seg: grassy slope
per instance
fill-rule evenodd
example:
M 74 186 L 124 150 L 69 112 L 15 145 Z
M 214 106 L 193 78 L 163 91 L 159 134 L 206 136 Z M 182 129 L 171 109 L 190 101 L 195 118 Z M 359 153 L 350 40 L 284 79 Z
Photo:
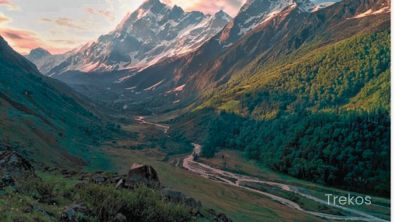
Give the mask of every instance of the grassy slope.
M 121 149 L 106 148 L 105 152 L 112 157 L 113 162 L 117 164 L 117 170 L 125 172 L 132 163 L 143 163 L 152 165 L 158 171 L 159 177 L 165 186 L 185 193 L 201 201 L 208 208 L 212 208 L 220 212 L 223 212 L 236 222 L 247 221 L 253 222 L 254 221 L 270 221 L 274 222 L 281 221 L 306 222 L 311 221 L 320 221 L 320 219 L 306 215 L 295 210 L 290 209 L 265 197 L 233 187 L 218 183 L 213 182 L 204 178 L 199 177 L 182 169 L 174 167 L 163 161 L 164 155 L 159 152 L 153 150 L 143 151 L 136 151 Z
M 78 221 L 92 222 L 99 221 L 109 221 L 108 217 L 113 219 L 119 211 L 128 216 L 138 221 L 191 221 L 191 219 L 188 208 L 180 204 L 170 203 L 161 196 L 160 191 L 145 187 L 141 187 L 133 190 L 117 189 L 112 185 L 102 185 L 86 184 L 77 188 L 74 187 L 79 183 L 78 176 L 70 178 L 64 178 L 61 174 L 54 172 L 37 172 L 38 178 L 30 178 L 18 183 L 15 187 L 10 187 L 0 192 L 0 221 L 9 222 L 21 221 L 28 222 L 38 221 L 47 222 L 61 221 L 60 218 L 66 207 L 76 203 L 84 203 L 92 212 L 88 215 L 79 215 Z
M 253 67 L 247 67 L 231 81 L 199 108 L 210 107 L 247 116 L 251 116 L 257 119 L 272 119 L 277 117 L 282 108 L 287 113 L 295 112 L 299 109 L 307 109 L 315 112 L 331 110 L 340 107 L 348 109 L 367 110 L 378 108 L 388 109 L 389 98 L 387 92 L 389 88 L 387 84 L 381 84 L 388 80 L 390 59 L 390 33 L 386 32 L 367 34 L 361 34 L 339 42 L 301 54 L 296 53 L 287 57 L 275 64 L 263 67 L 259 67 L 252 63 Z
M 99 141 L 110 135 L 111 131 L 104 130 L 104 125 L 98 117 L 91 112 L 87 110 L 88 104 L 84 103 L 72 90 L 63 84 L 57 81 L 49 79 L 41 75 L 31 63 L 15 52 L 1 39 L 0 52 L 0 144 L 6 144 L 24 154 L 36 162 L 48 164 L 57 164 L 65 166 L 79 166 L 83 163 L 79 158 L 87 158 L 90 156 L 88 146 L 98 144 Z

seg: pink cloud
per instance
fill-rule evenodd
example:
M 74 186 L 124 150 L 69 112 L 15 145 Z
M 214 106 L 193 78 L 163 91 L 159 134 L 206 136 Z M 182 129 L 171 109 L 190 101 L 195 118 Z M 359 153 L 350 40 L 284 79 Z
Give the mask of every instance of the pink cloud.
M 0 0 L 0 6 L 6 6 L 7 8 L 11 10 L 15 10 L 19 8 L 16 4 L 9 0 Z
M 112 21 L 115 20 L 115 17 L 111 11 L 107 10 L 100 10 L 92 8 L 85 8 L 85 11 L 90 14 L 104 17 Z
M 2 23 L 6 23 L 10 21 L 11 19 L 4 15 L 0 13 L 0 25 Z
M 60 17 L 55 19 L 45 18 L 41 18 L 41 21 L 55 24 L 59 26 L 75 29 L 84 30 L 84 28 L 79 24 L 71 19 L 64 17 Z
M 12 47 L 17 51 L 22 54 L 26 54 L 30 52 L 32 49 L 36 48 L 41 47 L 46 49 L 52 53 L 56 54 L 59 53 L 63 53 L 69 50 L 68 48 L 59 48 L 47 43 L 41 39 L 33 32 L 25 30 L 18 29 L 4 28 L 0 28 L 0 35 L 6 39 L 11 46 Z
M 203 12 L 213 14 L 220 10 L 224 10 L 225 11 L 232 16 L 235 16 L 238 12 L 241 7 L 245 2 L 247 0 L 217 0 L 213 1 L 199 0 L 190 0 L 186 2 L 187 1 L 181 0 L 163 0 L 165 3 L 173 5 L 176 4 L 184 8 L 189 11 L 192 10 L 202 11 Z
M 9 5 L 12 3 L 8 0 L 0 0 L 0 5 Z

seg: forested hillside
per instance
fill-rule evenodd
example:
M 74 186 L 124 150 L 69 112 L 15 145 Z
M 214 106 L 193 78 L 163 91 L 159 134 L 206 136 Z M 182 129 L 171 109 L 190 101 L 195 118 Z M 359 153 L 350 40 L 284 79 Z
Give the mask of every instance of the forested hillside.
M 237 79 L 228 84 L 207 103 L 207 107 L 218 107 L 218 109 L 240 114 L 244 116 L 252 116 L 256 119 L 272 119 L 284 114 L 302 111 L 333 111 L 351 109 L 370 111 L 374 109 L 388 108 L 389 99 L 388 94 L 384 94 L 388 89 L 389 83 L 382 80 L 389 78 L 390 56 L 390 32 L 380 32 L 371 34 L 359 35 L 332 45 L 317 49 L 301 57 L 299 52 L 282 60 L 277 65 L 255 69 L 255 73 L 248 74 L 250 78 Z M 362 100 L 368 101 L 371 106 L 361 106 Z M 375 97 L 375 101 L 372 94 L 379 94 L 382 93 L 387 96 Z M 361 107 L 352 106 L 357 100 Z M 377 85 L 378 81 L 384 83 Z
M 390 152 L 389 80 L 390 54 L 390 33 L 386 31 L 377 33 L 359 35 L 343 41 L 314 50 L 302 56 L 298 53 L 288 57 L 285 65 L 280 61 L 277 65 L 254 69 L 258 71 L 249 74 L 250 78 L 234 81 L 221 89 L 221 93 L 217 94 L 199 109 L 212 108 L 218 112 L 210 123 L 203 151 L 206 156 L 211 156 L 220 148 L 231 148 L 244 151 L 249 158 L 254 159 L 272 168 L 300 178 L 311 180 L 316 182 L 363 192 L 385 195 L 389 194 L 390 163 L 388 156 Z

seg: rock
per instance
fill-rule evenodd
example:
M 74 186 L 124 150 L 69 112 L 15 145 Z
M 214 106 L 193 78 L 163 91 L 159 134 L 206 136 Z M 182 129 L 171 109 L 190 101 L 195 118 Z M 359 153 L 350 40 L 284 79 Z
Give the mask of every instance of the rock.
M 220 213 L 218 215 L 214 209 L 209 209 L 206 211 L 210 214 L 211 220 L 213 220 L 217 222 L 232 222 L 232 220 L 225 215 L 226 214 Z
M 142 184 L 152 188 L 156 188 L 160 187 L 160 183 L 157 172 L 156 171 L 153 167 L 146 165 L 137 164 L 133 164 L 133 165 L 129 171 L 123 185 L 125 188 L 129 188 L 133 189 L 134 187 Z
M 101 185 L 104 184 L 117 184 L 120 180 L 124 179 L 123 180 L 128 176 L 124 175 L 118 175 L 118 173 L 106 172 L 97 172 L 93 174 L 91 173 L 79 173 L 79 181 L 86 183 L 93 183 Z M 125 187 L 121 184 L 122 186 L 120 187 Z
M 38 213 L 48 218 L 53 218 L 54 216 L 54 215 L 43 209 L 37 206 L 34 206 L 33 204 L 32 209 L 33 211 Z
M 77 222 L 78 217 L 82 215 L 88 215 L 90 212 L 90 210 L 82 203 L 78 204 L 73 204 L 65 208 L 61 215 L 61 221 L 64 222 Z
M 70 178 L 76 175 L 78 173 L 74 171 L 70 171 L 66 169 L 62 169 L 60 173 L 64 176 L 62 177 L 69 178 Z
M 30 162 L 25 159 L 20 155 L 17 153 L 13 151 L 3 151 L 1 152 L 0 153 L 0 176 L 1 184 L 4 186 L 12 185 L 19 180 L 23 180 L 26 178 L 31 177 L 35 177 L 34 169 Z
M 97 174 L 91 177 L 91 181 L 96 184 L 103 184 L 109 179 L 104 176 L 100 174 Z
M 91 179 L 91 178 L 93 175 L 89 173 L 82 173 L 80 176 L 79 180 L 81 181 L 85 181 L 89 182 Z
M 5 174 L 1 177 L 0 182 L 0 188 L 2 188 L 10 186 L 15 186 L 15 181 L 9 174 Z
M 195 198 L 187 197 L 184 202 L 185 205 L 193 209 L 199 210 L 202 206 L 201 202 L 194 199 Z
M 200 210 L 202 206 L 201 202 L 194 199 L 190 197 L 188 197 L 184 194 L 180 192 L 167 189 L 163 189 L 161 192 L 164 197 L 171 202 L 179 204 L 183 204 L 188 207 L 192 209 L 192 213 L 195 214 L 197 214 L 199 210 Z
M 122 177 L 120 176 L 114 175 L 116 176 L 112 176 L 109 180 L 111 184 L 117 184 L 121 179 L 122 181 Z
M 20 155 L 13 151 L 3 151 L 1 152 L 0 153 L 0 169 L 1 169 L 10 173 L 10 175 L 21 176 L 29 176 L 34 175 L 34 169 L 30 163 Z
M 208 209 L 207 212 L 212 215 L 216 216 L 216 211 L 213 209 Z
M 124 214 L 119 213 L 117 214 L 116 215 L 112 221 L 113 222 L 127 222 L 127 220 L 126 216 L 122 215 Z
M 217 215 L 216 220 L 218 222 L 232 222 L 232 220 L 228 218 L 225 214 L 221 213 Z
M 117 183 L 116 185 L 116 189 L 118 189 L 123 186 L 124 182 L 123 178 L 122 180 L 121 178 Z
M 29 204 L 30 205 L 25 206 L 22 210 L 23 213 L 32 213 L 33 211 L 33 206 Z

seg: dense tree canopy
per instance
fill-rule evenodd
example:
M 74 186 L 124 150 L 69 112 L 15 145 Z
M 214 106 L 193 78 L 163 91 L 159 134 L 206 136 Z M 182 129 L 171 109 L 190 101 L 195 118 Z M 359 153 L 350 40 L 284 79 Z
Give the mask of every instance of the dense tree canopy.
M 288 57 L 288 61 L 282 62 L 268 68 L 261 68 L 236 84 L 231 83 L 222 89 L 221 93 L 214 96 L 205 106 L 219 110 L 216 116 L 210 123 L 208 129 L 209 133 L 203 149 L 203 155 L 212 156 L 218 149 L 227 148 L 242 150 L 249 158 L 254 159 L 276 170 L 298 177 L 329 185 L 383 195 L 389 194 L 390 162 L 390 53 L 390 32 L 379 33 L 364 34 L 336 43 L 319 48 L 301 57 L 297 53 Z

